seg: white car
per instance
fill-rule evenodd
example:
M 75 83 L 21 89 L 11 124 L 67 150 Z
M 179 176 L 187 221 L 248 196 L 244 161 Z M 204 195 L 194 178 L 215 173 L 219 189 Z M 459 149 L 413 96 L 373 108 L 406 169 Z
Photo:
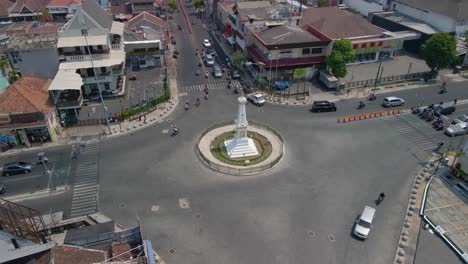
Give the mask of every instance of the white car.
M 209 40 L 208 39 L 204 39 L 203 42 L 203 46 L 206 48 L 208 48 L 212 46 Z
M 213 57 L 209 54 L 208 53 L 205 57 L 205 62 L 207 66 L 214 66 L 215 62 Z
M 362 239 L 367 239 L 369 235 L 370 231 L 372 227 L 372 222 L 375 215 L 376 209 L 373 208 L 369 206 L 365 206 L 361 214 L 356 221 L 355 226 L 353 231 L 354 235 Z
M 468 116 L 465 114 L 462 115 L 455 118 L 454 119 L 452 122 L 452 124 L 456 124 L 461 123 L 468 122 Z
M 391 107 L 400 106 L 405 104 L 405 101 L 403 99 L 396 97 L 392 96 L 390 97 L 386 97 L 384 100 L 382 105 L 385 107 Z
M 214 65 L 214 68 L 213 73 L 215 78 L 222 78 L 223 76 L 223 74 L 221 68 L 220 69 L 219 65 Z
M 252 102 L 254 104 L 258 106 L 260 106 L 264 105 L 266 101 L 264 97 L 261 93 L 252 93 L 247 96 L 248 100 Z
M 445 131 L 445 132 L 447 135 L 452 137 L 466 134 L 468 129 L 468 123 L 464 122 L 449 126 Z

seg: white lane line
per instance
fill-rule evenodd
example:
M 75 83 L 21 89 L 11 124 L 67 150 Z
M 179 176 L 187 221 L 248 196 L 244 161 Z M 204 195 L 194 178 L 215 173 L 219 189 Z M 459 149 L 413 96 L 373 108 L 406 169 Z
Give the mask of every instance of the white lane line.
M 4 180 L 1 181 L 3 182 L 10 182 L 22 180 L 26 179 L 37 178 L 42 176 L 44 175 L 34 175 L 30 176 L 19 178 Z

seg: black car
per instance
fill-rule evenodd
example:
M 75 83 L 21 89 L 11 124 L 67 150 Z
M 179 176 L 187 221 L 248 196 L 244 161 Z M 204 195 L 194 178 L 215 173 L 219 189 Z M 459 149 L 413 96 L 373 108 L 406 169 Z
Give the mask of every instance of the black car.
M 436 107 L 434 111 L 434 115 L 438 117 L 442 115 L 449 115 L 455 112 L 456 108 L 456 107 L 452 105 L 450 106 L 444 106 L 440 105 Z
M 314 101 L 312 107 L 310 111 L 313 112 L 326 112 L 333 111 L 333 112 L 337 110 L 336 106 L 333 102 L 325 101 Z
M 239 70 L 235 69 L 233 69 L 231 73 L 232 80 L 233 79 L 238 79 L 240 78 L 240 74 Z
M 16 174 L 27 173 L 32 172 L 33 164 L 28 162 L 24 162 L 20 161 L 21 162 L 16 162 L 6 163 L 3 168 L 2 175 L 3 176 L 8 176 Z
M 5 193 L 6 189 L 6 185 L 4 183 L 0 183 L 0 194 L 1 194 Z

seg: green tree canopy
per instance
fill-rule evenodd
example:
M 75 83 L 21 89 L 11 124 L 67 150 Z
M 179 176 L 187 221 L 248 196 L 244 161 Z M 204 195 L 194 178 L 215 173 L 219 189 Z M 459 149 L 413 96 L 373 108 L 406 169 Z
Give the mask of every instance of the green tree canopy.
M 168 2 L 168 6 L 171 10 L 175 10 L 177 9 L 177 5 L 176 0 L 169 0 Z
M 232 54 L 231 58 L 234 65 L 235 66 L 239 69 L 242 63 L 243 62 L 247 60 L 247 54 L 246 52 L 242 52 L 238 51 L 233 54 Z
M 195 8 L 199 8 L 203 6 L 204 6 L 204 1 L 202 0 L 193 0 L 192 3 Z
M 425 59 L 426 63 L 431 70 L 434 77 L 437 75 L 440 70 L 448 67 L 455 61 L 456 57 L 456 39 L 452 36 L 446 33 L 437 33 L 430 38 L 422 45 L 421 52 L 422 57 Z
M 355 57 L 354 55 L 351 41 L 343 39 L 337 41 L 333 44 L 333 48 L 331 54 L 326 59 L 326 65 L 330 68 L 332 73 L 337 77 L 342 78 L 346 76 L 347 72 L 346 67 L 346 63 L 353 61 Z

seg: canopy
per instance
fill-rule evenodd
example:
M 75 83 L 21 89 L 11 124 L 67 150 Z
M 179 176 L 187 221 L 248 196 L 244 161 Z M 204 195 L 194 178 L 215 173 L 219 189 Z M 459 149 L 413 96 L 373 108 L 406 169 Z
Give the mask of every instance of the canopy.
M 59 70 L 53 80 L 48 89 L 50 91 L 54 91 L 75 90 L 81 90 L 81 85 L 82 87 L 83 83 L 81 76 L 77 73 L 75 71 Z

